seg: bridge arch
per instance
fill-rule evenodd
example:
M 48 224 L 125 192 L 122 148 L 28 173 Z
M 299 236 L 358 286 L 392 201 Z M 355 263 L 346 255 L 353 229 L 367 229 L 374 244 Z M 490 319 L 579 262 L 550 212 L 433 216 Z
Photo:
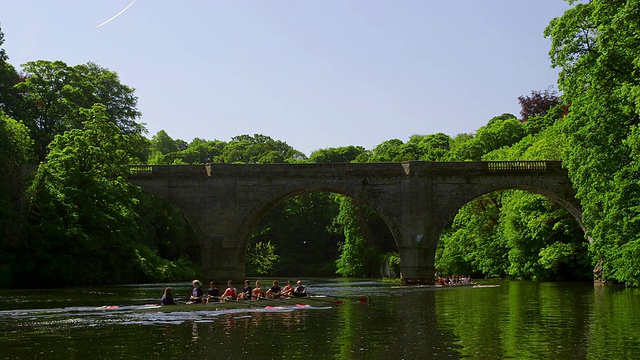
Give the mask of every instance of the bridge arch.
M 521 190 L 544 196 L 560 206 L 565 210 L 569 212 L 586 234 L 586 228 L 583 223 L 581 209 L 576 203 L 575 199 L 567 198 L 563 195 L 563 189 L 553 184 L 541 183 L 535 180 L 525 179 L 516 184 L 510 182 L 489 184 L 474 190 L 466 194 L 466 196 L 461 196 L 450 202 L 447 207 L 441 210 L 446 223 L 456 215 L 459 210 L 466 204 L 482 196 L 493 192 L 507 190 Z M 445 228 L 443 227 L 440 232 Z
M 343 195 L 354 199 L 368 206 L 376 212 L 387 226 L 397 246 L 401 237 L 401 234 L 395 221 L 387 212 L 387 209 L 376 199 L 370 196 L 362 190 L 329 182 L 317 182 L 313 181 L 293 184 L 284 187 L 267 195 L 259 202 L 247 211 L 246 215 L 241 221 L 236 234 L 234 246 L 238 251 L 236 255 L 239 263 L 244 263 L 249 240 L 252 232 L 264 216 L 278 204 L 296 196 L 311 193 L 333 193 Z
M 204 240 L 205 236 L 200 226 L 200 223 L 195 215 L 190 212 L 188 208 L 173 196 L 164 188 L 159 188 L 149 187 L 142 185 L 144 186 L 140 186 L 141 190 L 164 201 L 175 208 L 184 218 L 191 228 L 191 229 L 196 237 L 198 244 L 202 244 Z

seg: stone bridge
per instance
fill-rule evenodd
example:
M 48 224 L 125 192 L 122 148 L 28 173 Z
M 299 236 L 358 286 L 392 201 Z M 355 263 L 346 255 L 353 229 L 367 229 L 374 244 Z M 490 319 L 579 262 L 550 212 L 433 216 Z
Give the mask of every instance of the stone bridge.
M 146 191 L 167 201 L 180 210 L 196 232 L 202 250 L 203 268 L 206 278 L 221 281 L 225 279 L 242 280 L 245 275 L 245 255 L 251 232 L 265 214 L 278 203 L 290 197 L 309 192 L 330 192 L 342 194 L 362 201 L 375 210 L 384 221 L 395 239 L 401 259 L 401 272 L 407 282 L 433 283 L 435 252 L 440 234 L 451 219 L 464 204 L 486 193 L 508 189 L 521 189 L 546 196 L 570 212 L 582 227 L 580 207 L 567 174 L 558 161 L 456 162 L 451 163 L 410 161 L 399 163 L 258 164 L 237 164 L 215 163 L 204 165 L 147 165 L 133 166 L 130 181 Z

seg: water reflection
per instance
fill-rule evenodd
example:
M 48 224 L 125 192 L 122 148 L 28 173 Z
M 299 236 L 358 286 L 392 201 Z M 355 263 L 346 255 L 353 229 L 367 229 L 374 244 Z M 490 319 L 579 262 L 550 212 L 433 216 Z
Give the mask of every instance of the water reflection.
M 631 324 L 637 324 L 639 314 L 636 304 L 640 297 L 637 289 L 623 289 L 592 284 L 504 282 L 498 290 L 484 293 L 475 289 L 469 291 L 439 292 L 436 304 L 439 322 L 450 326 L 454 331 L 461 355 L 465 357 L 489 359 L 508 358 L 629 358 L 630 354 L 640 348 L 637 328 Z M 625 337 L 619 337 L 615 334 L 617 329 Z M 614 339 L 625 339 L 616 344 Z M 615 293 L 623 294 L 619 299 Z
M 640 321 L 639 290 L 596 285 L 520 282 L 500 282 L 496 288 L 394 288 L 390 285 L 372 281 L 334 282 L 325 280 L 309 286 L 308 291 L 319 294 L 336 294 L 352 300 L 339 305 L 331 303 L 321 307 L 264 308 L 254 307 L 220 311 L 136 312 L 136 307 L 157 297 L 159 285 L 150 285 L 92 289 L 51 290 L 44 302 L 40 292 L 23 292 L 17 304 L 8 290 L 0 293 L 0 354 L 0 358 L 20 359 L 25 358 L 151 358 L 180 359 L 198 356 L 221 358 L 250 357 L 254 359 L 290 358 L 383 359 L 460 358 L 483 359 L 514 358 L 634 358 L 640 349 L 640 341 L 637 326 Z M 118 311 L 105 311 L 100 305 L 118 303 L 133 304 Z M 357 301 L 361 295 L 370 298 L 368 304 Z

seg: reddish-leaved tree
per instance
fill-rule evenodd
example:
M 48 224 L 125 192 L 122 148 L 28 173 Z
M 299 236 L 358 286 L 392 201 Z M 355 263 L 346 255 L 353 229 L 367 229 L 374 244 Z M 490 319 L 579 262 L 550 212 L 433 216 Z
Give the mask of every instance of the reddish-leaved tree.
M 551 108 L 559 103 L 559 98 L 556 92 L 551 90 L 546 90 L 542 91 L 532 91 L 530 96 L 519 96 L 518 100 L 521 106 L 520 114 L 522 117 L 521 121 L 525 123 L 529 118 L 537 116 L 544 116 L 548 111 Z

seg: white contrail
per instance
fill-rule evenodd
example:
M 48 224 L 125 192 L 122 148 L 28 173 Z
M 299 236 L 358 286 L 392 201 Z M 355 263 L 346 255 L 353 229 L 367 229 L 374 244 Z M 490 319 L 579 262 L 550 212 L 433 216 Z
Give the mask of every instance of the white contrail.
M 122 14 L 132 6 L 137 0 L 133 0 L 129 5 L 112 17 L 100 24 L 95 27 L 98 28 L 108 23 L 116 18 Z

